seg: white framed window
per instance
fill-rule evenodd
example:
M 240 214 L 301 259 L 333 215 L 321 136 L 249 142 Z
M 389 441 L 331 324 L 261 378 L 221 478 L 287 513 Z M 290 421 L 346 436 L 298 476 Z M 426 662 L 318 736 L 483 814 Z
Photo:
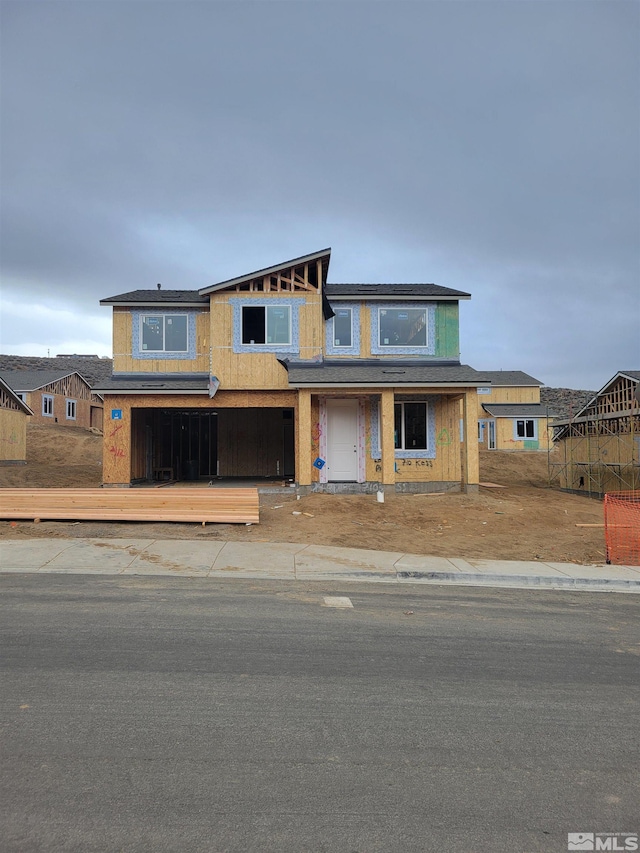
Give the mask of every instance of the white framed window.
M 484 443 L 485 437 L 485 430 L 486 422 L 482 420 L 478 420 L 478 443 Z
M 379 308 L 379 327 L 378 344 L 380 348 L 388 347 L 393 348 L 401 347 L 420 348 L 428 346 L 427 323 L 427 308 Z
M 71 420 L 76 420 L 77 401 L 72 399 L 66 399 L 66 419 Z
M 242 328 L 241 339 L 243 345 L 290 345 L 292 341 L 291 316 L 291 305 L 274 305 L 242 306 Z
M 401 402 L 394 404 L 394 443 L 396 449 L 405 450 L 428 450 L 427 402 Z
M 140 318 L 140 342 L 141 350 L 147 352 L 188 352 L 188 331 L 187 314 L 173 314 L 143 314 Z
M 335 315 L 333 319 L 333 345 L 334 349 L 345 348 L 351 348 L 353 336 L 353 310 L 349 307 L 338 307 L 335 311 Z
M 14 392 L 17 398 L 18 397 L 22 402 L 26 403 L 26 392 Z
M 534 419 L 514 419 L 514 439 L 519 440 L 533 440 L 537 439 L 537 421 Z
M 54 397 L 51 395 L 43 394 L 42 399 L 42 415 L 48 417 L 53 417 L 54 407 Z

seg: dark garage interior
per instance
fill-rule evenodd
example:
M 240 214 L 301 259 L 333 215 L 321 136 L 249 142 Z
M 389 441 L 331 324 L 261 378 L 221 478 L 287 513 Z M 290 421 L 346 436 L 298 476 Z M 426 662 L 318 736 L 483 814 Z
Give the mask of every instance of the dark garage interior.
M 194 481 L 207 478 L 260 479 L 289 479 L 295 476 L 294 425 L 294 412 L 292 408 L 214 408 L 209 409 L 132 409 L 132 481 L 161 481 L 165 480 Z

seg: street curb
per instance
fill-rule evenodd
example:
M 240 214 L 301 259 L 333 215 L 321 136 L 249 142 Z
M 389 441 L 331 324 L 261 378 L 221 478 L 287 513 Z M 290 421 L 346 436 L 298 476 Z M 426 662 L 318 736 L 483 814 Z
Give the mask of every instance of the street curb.
M 470 573 L 403 571 L 397 571 L 398 579 L 409 580 L 420 580 L 435 583 L 474 585 L 526 587 L 579 589 L 587 591 L 622 591 L 640 593 L 640 581 L 624 579 L 555 577 L 551 576 L 509 575 Z

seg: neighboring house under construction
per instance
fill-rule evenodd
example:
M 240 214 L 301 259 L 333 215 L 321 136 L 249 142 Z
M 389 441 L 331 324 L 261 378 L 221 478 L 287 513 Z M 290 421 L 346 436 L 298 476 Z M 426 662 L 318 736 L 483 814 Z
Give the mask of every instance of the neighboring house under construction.
M 550 458 L 550 475 L 552 483 L 570 491 L 600 497 L 607 493 L 640 489 L 640 370 L 619 371 L 574 417 L 552 422 L 557 450 Z

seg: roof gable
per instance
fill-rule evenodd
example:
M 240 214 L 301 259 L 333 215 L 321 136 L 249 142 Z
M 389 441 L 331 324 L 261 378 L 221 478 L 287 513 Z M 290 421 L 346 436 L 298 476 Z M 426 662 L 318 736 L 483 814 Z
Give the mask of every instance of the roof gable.
M 328 271 L 331 249 L 327 248 L 313 253 L 296 258 L 262 269 L 208 286 L 199 290 L 199 295 L 204 295 L 222 290 L 258 290 L 262 292 L 285 290 L 318 290 L 325 284 Z M 321 266 L 321 281 L 317 280 L 315 273 L 311 279 L 311 271 L 315 262 L 319 262 Z M 307 268 L 309 275 L 306 277 L 298 271 Z M 291 273 L 287 276 L 282 277 L 283 273 Z M 290 286 L 281 287 L 281 283 Z
M 21 399 L 6 381 L 0 377 L 0 396 L 2 399 L 2 408 L 10 409 L 16 411 L 21 411 L 27 415 L 33 415 L 33 411 Z M 11 405 L 3 405 L 6 401 Z

